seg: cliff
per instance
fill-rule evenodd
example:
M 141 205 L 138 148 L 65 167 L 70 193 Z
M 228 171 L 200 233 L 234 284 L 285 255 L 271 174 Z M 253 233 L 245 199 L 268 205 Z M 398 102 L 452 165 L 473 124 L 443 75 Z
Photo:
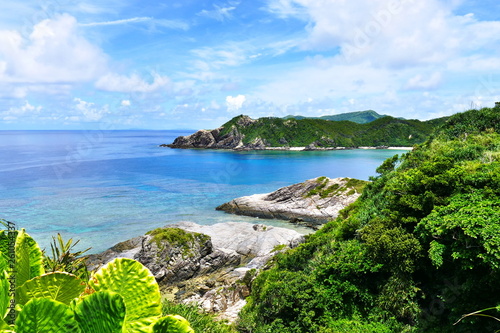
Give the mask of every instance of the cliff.
M 253 119 L 245 115 L 241 115 L 232 119 L 215 130 L 201 130 L 189 136 L 181 136 L 175 139 L 173 143 L 161 145 L 173 148 L 199 148 L 222 149 L 263 149 L 274 148 L 289 149 L 293 147 L 308 147 L 308 150 L 345 147 L 352 148 L 363 146 L 375 147 L 384 146 L 411 146 L 423 142 L 429 135 L 434 128 L 444 123 L 445 118 L 436 119 L 428 121 L 398 119 L 388 116 L 376 119 L 368 123 L 361 124 L 350 121 L 333 121 L 324 119 L 304 118 L 299 119 L 291 118 L 287 119 L 270 117 Z
M 207 311 L 218 313 L 221 318 L 232 320 L 236 319 L 238 313 L 245 303 L 245 298 L 249 293 L 248 285 L 258 271 L 266 265 L 269 259 L 281 250 L 295 247 L 304 241 L 304 237 L 295 231 L 288 229 L 249 223 L 221 223 L 209 226 L 200 225 L 190 222 L 182 222 L 150 231 L 144 235 L 122 242 L 101 253 L 90 255 L 87 260 L 88 269 L 94 269 L 116 258 L 123 257 L 138 260 L 152 272 L 162 289 L 162 294 L 169 298 L 178 302 L 197 302 Z
M 210 131 L 208 130 L 200 130 L 193 134 L 188 136 L 180 136 L 174 140 L 173 144 L 165 145 L 160 146 L 167 146 L 173 148 L 201 148 L 224 149 L 231 149 L 243 147 L 243 142 L 242 142 L 244 135 L 241 134 L 239 128 L 243 127 L 243 128 L 254 122 L 249 116 L 240 116 L 235 122 L 234 126 L 232 126 L 228 132 L 224 126 Z
M 234 199 L 217 207 L 216 209 L 235 214 L 244 215 L 262 218 L 271 218 L 289 220 L 296 223 L 300 223 L 315 228 L 323 224 L 336 218 L 341 210 L 356 200 L 361 194 L 362 189 L 367 182 L 355 179 L 345 178 L 340 178 L 330 179 L 326 177 L 319 177 L 301 183 L 281 188 L 271 193 L 250 195 Z

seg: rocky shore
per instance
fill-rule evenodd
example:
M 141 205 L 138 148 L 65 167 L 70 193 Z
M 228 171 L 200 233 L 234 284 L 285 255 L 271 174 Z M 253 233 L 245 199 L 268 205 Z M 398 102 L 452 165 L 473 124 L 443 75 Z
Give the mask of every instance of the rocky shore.
M 243 146 L 243 136 L 240 132 L 237 127 L 233 127 L 227 134 L 221 134 L 223 127 L 212 130 L 200 130 L 189 136 L 180 136 L 176 138 L 172 144 L 162 144 L 161 147 L 180 148 L 199 148 L 222 149 L 252 148 L 255 149 L 262 148 L 266 146 L 264 142 L 256 142 L 252 145 Z M 243 126 L 247 126 L 256 121 L 247 116 L 243 116 L 238 120 L 237 125 Z
M 275 254 L 286 249 L 295 247 L 304 241 L 304 237 L 296 231 L 259 224 L 241 223 L 222 223 L 209 226 L 200 225 L 190 222 L 182 222 L 153 230 L 144 235 L 120 243 L 101 253 L 90 255 L 87 261 L 89 269 L 95 269 L 115 258 L 124 257 L 137 260 L 149 268 L 162 288 L 162 293 L 176 302 L 195 302 L 201 305 L 205 310 L 216 313 L 223 319 L 234 320 L 245 303 L 245 298 L 249 293 L 250 282 Z
M 338 150 L 363 148 L 378 149 L 388 149 L 393 145 L 410 146 L 421 141 L 423 137 L 420 124 L 388 117 L 384 120 L 377 120 L 372 123 L 363 125 L 352 123 L 348 126 L 342 122 L 316 119 L 286 119 L 271 117 L 253 119 L 245 115 L 240 115 L 232 119 L 218 128 L 211 130 L 200 130 L 188 136 L 179 136 L 170 144 L 161 144 L 160 147 L 189 149 L 193 148 L 204 149 L 257 150 L 299 150 L 303 151 L 320 150 Z M 394 128 L 401 129 L 394 132 Z M 419 139 L 414 141 L 414 137 Z
M 87 263 L 90 270 L 96 269 L 115 258 L 123 257 L 138 260 L 150 270 L 160 285 L 163 295 L 176 302 L 197 303 L 205 310 L 217 314 L 222 319 L 234 321 L 242 307 L 246 304 L 245 298 L 249 295 L 252 282 L 260 270 L 264 269 L 272 257 L 278 253 L 297 246 L 304 241 L 304 236 L 294 230 L 250 223 L 221 223 L 213 225 L 200 225 L 190 222 L 180 222 L 150 231 L 144 235 L 133 238 L 117 244 L 104 252 L 88 256 Z M 216 208 L 232 213 L 261 217 L 291 220 L 315 228 L 336 217 L 340 210 L 356 200 L 367 182 L 349 178 L 330 179 L 326 177 L 320 177 L 282 188 L 270 193 L 237 198 Z
M 317 228 L 327 222 L 336 218 L 340 211 L 356 200 L 361 194 L 362 188 L 366 185 L 366 181 L 349 178 L 339 178 L 331 179 L 327 177 L 319 177 L 304 182 L 281 188 L 271 193 L 250 195 L 234 199 L 217 207 L 216 209 L 235 214 L 244 215 L 262 218 L 270 218 L 288 220 L 295 223 L 299 223 L 310 227 Z

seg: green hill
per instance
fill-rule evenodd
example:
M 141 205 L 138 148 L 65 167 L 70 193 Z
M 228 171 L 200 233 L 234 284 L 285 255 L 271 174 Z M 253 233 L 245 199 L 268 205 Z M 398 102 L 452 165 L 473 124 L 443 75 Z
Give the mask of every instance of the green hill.
M 500 177 L 500 107 L 469 111 L 453 116 L 438 128 L 428 140 L 417 146 L 409 153 L 386 160 L 377 170 L 379 176 L 373 179 L 356 202 L 344 210 L 338 218 L 307 238 L 306 243 L 277 257 L 272 267 L 259 275 L 254 281 L 248 303 L 241 313 L 239 328 L 242 332 L 455 332 L 492 332 L 500 330 L 500 323 L 488 316 L 500 316 L 495 308 L 500 302 Z M 469 316 L 456 323 L 466 314 L 492 307 L 481 316 Z
M 376 112 L 372 110 L 367 110 L 365 111 L 359 111 L 339 114 L 337 115 L 330 115 L 318 117 L 311 117 L 299 116 L 301 115 L 296 116 L 290 115 L 283 118 L 285 119 L 320 119 L 334 121 L 351 121 L 356 123 L 363 124 L 371 122 L 375 120 L 387 116 L 385 115 L 381 115 Z
M 294 146 L 299 147 L 313 144 L 317 147 L 347 147 L 370 146 L 412 146 L 425 140 L 436 126 L 444 122 L 445 118 L 438 119 L 433 121 L 405 120 L 386 116 L 375 120 L 369 123 L 361 124 L 349 121 L 334 121 L 308 118 L 300 119 L 287 119 L 270 117 L 253 120 L 246 116 L 241 115 L 224 124 L 220 133 L 222 137 L 234 132 L 241 136 L 243 145 L 250 146 L 260 143 L 271 147 Z

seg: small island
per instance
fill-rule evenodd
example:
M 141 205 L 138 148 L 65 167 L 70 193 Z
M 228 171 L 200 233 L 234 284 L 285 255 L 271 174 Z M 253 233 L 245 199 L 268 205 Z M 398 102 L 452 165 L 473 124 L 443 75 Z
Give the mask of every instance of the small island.
M 269 117 L 253 119 L 246 115 L 238 115 L 218 128 L 211 130 L 200 130 L 188 136 L 179 136 L 170 144 L 162 144 L 163 147 L 190 149 L 191 148 L 215 149 L 250 150 L 278 149 L 289 150 L 319 150 L 350 149 L 362 147 L 367 148 L 411 147 L 425 141 L 433 130 L 444 123 L 447 118 L 440 118 L 427 121 L 409 120 L 387 116 L 382 116 L 373 111 L 366 111 L 365 117 L 361 117 L 364 112 L 354 112 L 351 118 L 346 114 L 340 119 L 353 119 L 351 120 L 331 120 L 333 116 L 326 116 L 319 118 L 312 118 L 287 116 L 283 118 Z

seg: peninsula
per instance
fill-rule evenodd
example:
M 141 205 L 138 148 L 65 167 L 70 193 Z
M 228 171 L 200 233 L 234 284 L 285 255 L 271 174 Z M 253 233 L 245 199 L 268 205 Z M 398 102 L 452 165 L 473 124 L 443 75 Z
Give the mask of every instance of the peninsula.
M 351 119 L 365 122 L 363 123 L 347 120 L 333 121 L 327 117 L 317 118 L 309 118 L 288 116 L 284 118 L 268 117 L 253 119 L 246 115 L 238 115 L 218 128 L 211 130 L 200 130 L 188 136 L 179 136 L 170 144 L 163 144 L 162 147 L 179 148 L 230 149 L 239 150 L 277 149 L 314 150 L 339 149 L 366 147 L 376 147 L 380 148 L 395 147 L 409 147 L 424 142 L 433 130 L 445 122 L 447 118 L 440 118 L 427 121 L 401 119 L 388 116 L 381 116 L 372 111 L 365 111 L 369 117 L 359 117 L 364 112 L 356 112 L 356 117 Z M 347 115 L 342 119 L 350 119 Z

